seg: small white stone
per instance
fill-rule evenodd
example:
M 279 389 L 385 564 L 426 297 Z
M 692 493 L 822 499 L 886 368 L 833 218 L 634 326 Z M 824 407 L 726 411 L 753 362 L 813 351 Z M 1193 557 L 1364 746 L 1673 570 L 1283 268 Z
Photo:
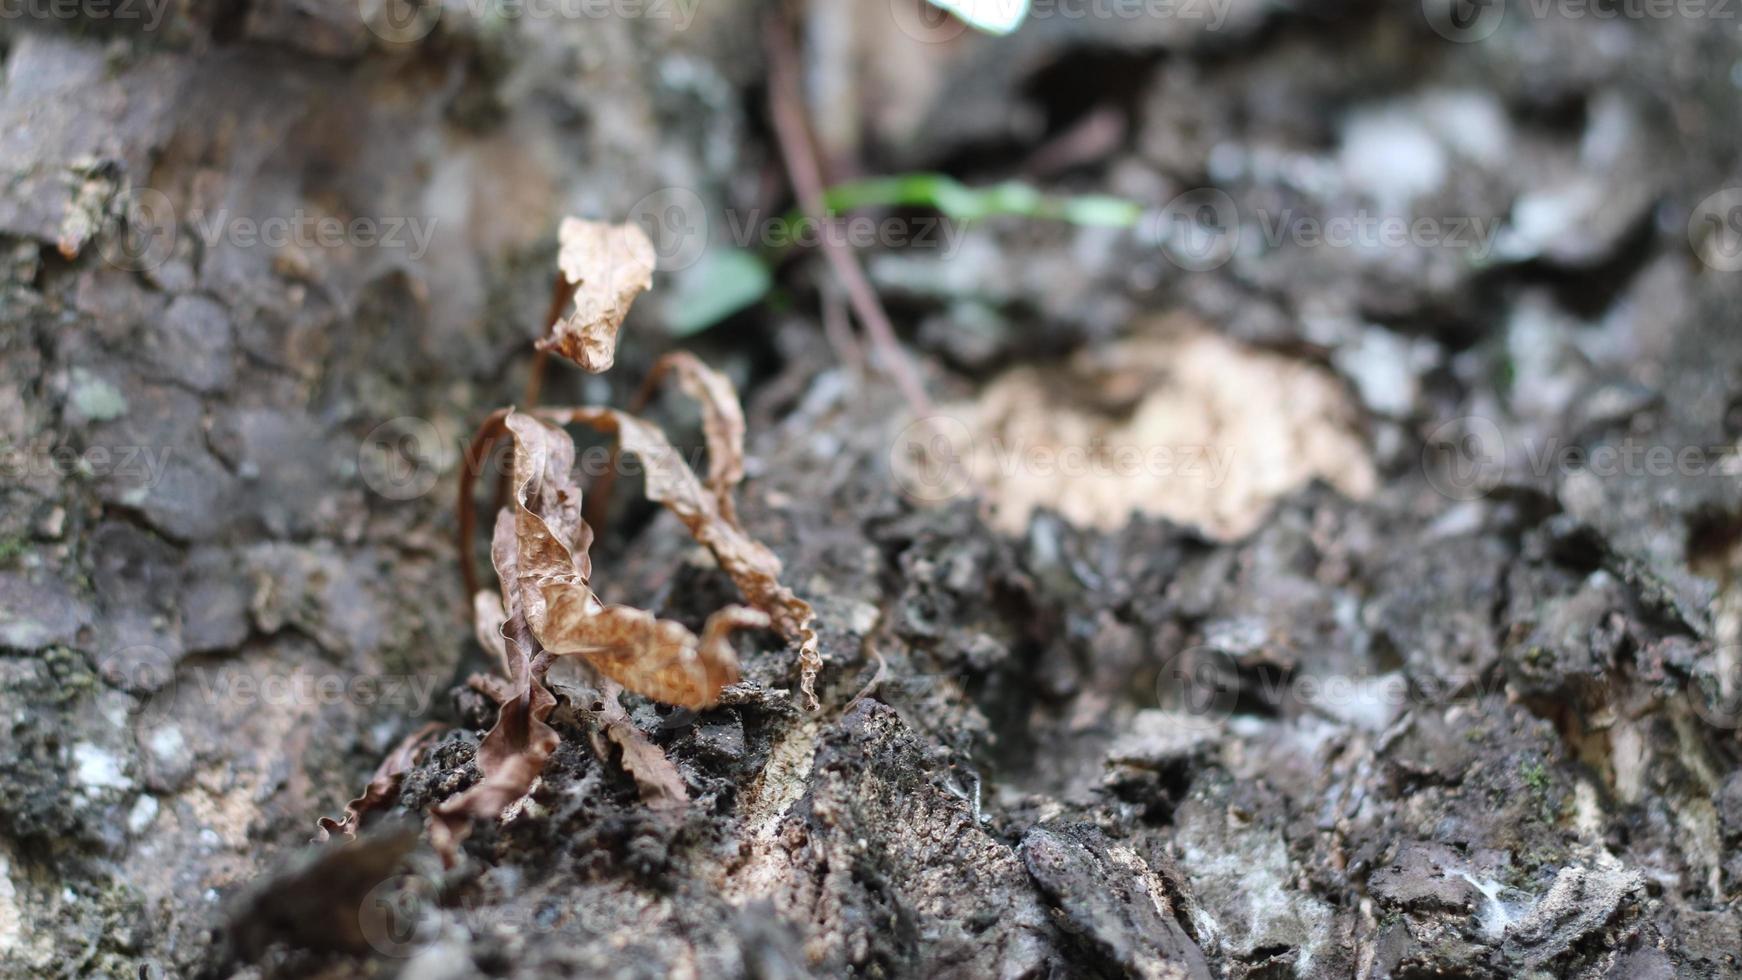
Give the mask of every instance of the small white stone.
M 132 783 L 126 778 L 121 760 L 106 750 L 90 742 L 81 742 L 74 745 L 73 752 L 75 767 L 75 777 L 81 785 L 95 789 L 127 789 Z
M 856 634 L 862 635 L 869 634 L 876 626 L 880 617 L 880 610 L 873 604 L 861 601 L 853 601 L 848 608 L 847 622 L 849 630 Z
M 185 748 L 185 741 L 179 729 L 172 724 L 152 731 L 147 738 L 147 746 L 155 756 L 166 761 L 175 759 Z
M 159 811 L 158 799 L 148 794 L 139 797 L 129 812 L 126 822 L 131 833 L 140 834 L 154 822 Z
M 10 860 L 7 854 L 0 852 L 0 953 L 6 953 L 20 945 L 23 937 L 23 922 L 21 913 L 17 903 L 17 892 L 10 875 Z
M 1221 142 L 1212 148 L 1207 160 L 1207 174 L 1214 183 L 1222 185 L 1234 182 L 1244 176 L 1246 168 L 1246 152 L 1240 145 L 1230 142 Z
M 1492 94 L 1475 90 L 1449 90 L 1430 93 L 1421 100 L 1420 110 L 1427 123 L 1444 143 L 1467 158 L 1488 166 L 1502 166 L 1510 153 L 1511 129 L 1504 107 Z
M 1536 258 L 1552 245 L 1575 234 L 1581 222 L 1608 203 L 1603 188 L 1590 178 L 1579 177 L 1567 180 L 1551 188 L 1526 192 L 1514 202 L 1508 225 L 1503 229 L 1494 249 L 1501 258 L 1516 261 Z
M 1348 121 L 1344 129 L 1339 159 L 1345 178 L 1354 189 L 1368 194 L 1387 212 L 1407 213 L 1411 200 L 1438 190 L 1446 179 L 1447 163 L 1444 149 L 1432 133 L 1411 113 L 1397 107 L 1356 112 Z
M 1363 402 L 1378 414 L 1395 417 L 1407 416 L 1417 400 L 1418 392 L 1411 341 L 1380 327 L 1368 327 L 1359 334 L 1356 343 L 1340 345 L 1333 356 L 1335 366 L 1353 381 Z
M 126 729 L 132 707 L 126 698 L 118 696 L 111 699 L 106 699 L 100 708 L 106 720 L 114 727 L 118 729 Z

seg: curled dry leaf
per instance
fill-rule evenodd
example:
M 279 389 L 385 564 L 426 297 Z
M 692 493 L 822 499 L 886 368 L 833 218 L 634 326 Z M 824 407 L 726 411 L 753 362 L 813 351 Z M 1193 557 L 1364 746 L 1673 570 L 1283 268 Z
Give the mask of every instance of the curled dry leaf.
M 549 662 L 532 654 L 532 638 L 522 616 L 516 613 L 509 618 L 505 642 L 516 676 L 513 683 L 484 686 L 485 690 L 505 695 L 496 722 L 480 743 L 475 758 L 481 779 L 467 790 L 440 803 L 433 809 L 430 824 L 431 840 L 446 865 L 453 866 L 459 849 L 476 818 L 495 819 L 505 808 L 528 793 L 561 739 L 545 720 L 556 705 L 555 699 L 542 682 L 542 672 Z
M 503 631 L 506 625 L 507 617 L 501 597 L 488 592 L 480 591 L 474 595 L 474 626 L 476 639 L 484 650 L 492 654 L 502 669 L 504 678 L 510 676 L 513 668 L 509 660 L 506 637 Z
M 744 476 L 744 442 L 746 427 L 739 399 L 729 379 L 686 352 L 678 351 L 661 358 L 648 382 L 652 386 L 667 370 L 677 376 L 681 389 L 702 407 L 704 435 L 709 455 L 708 487 L 714 494 L 721 519 L 742 533 L 732 495 Z M 800 645 L 801 690 L 811 711 L 818 707 L 814 691 L 815 678 L 822 664 L 812 607 L 778 583 L 780 564 L 773 554 L 758 544 L 759 551 L 767 557 L 764 565 L 732 573 L 729 563 L 721 561 L 749 602 L 769 613 L 782 635 Z
M 591 564 L 585 553 L 593 534 L 581 517 L 581 495 L 569 476 L 575 456 L 572 441 L 560 428 L 527 414 L 510 414 L 505 423 L 514 441 L 514 506 L 512 550 L 499 526 L 493 549 L 502 581 L 510 583 L 508 606 L 521 612 L 541 647 L 554 655 L 578 654 L 606 676 L 639 694 L 687 708 L 704 708 L 716 702 L 721 689 L 739 679 L 738 663 L 725 626 L 744 628 L 767 626 L 767 617 L 749 617 L 750 610 L 728 610 L 708 622 L 723 624 L 701 641 L 681 623 L 660 620 L 644 610 L 602 604 L 590 588 Z
M 736 565 L 714 552 L 750 604 L 768 613 L 783 636 L 800 645 L 801 691 L 810 710 L 818 707 L 813 684 L 822 664 L 812 608 L 779 583 L 780 562 L 770 551 L 743 533 L 732 496 L 744 477 L 744 442 L 746 426 L 736 391 L 729 380 L 685 351 L 668 353 L 657 362 L 643 390 L 652 388 L 668 373 L 676 376 L 681 389 L 700 405 L 709 460 L 707 486 L 714 496 L 719 518 L 754 546 L 754 553 L 744 552 L 745 561 Z
M 501 585 L 501 595 L 479 590 L 474 596 L 475 625 L 480 643 L 500 661 L 503 675 L 472 677 L 471 685 L 499 702 L 498 719 L 476 752 L 480 782 L 437 806 L 431 816 L 431 838 L 445 862 L 451 865 L 476 819 L 492 819 L 531 789 L 560 739 L 545 721 L 556 702 L 545 683 L 545 674 L 557 656 L 573 655 L 592 667 L 612 685 L 608 705 L 615 704 L 616 683 L 652 698 L 695 710 L 714 704 L 723 688 L 739 679 L 738 659 L 729 639 L 735 630 L 768 627 L 771 617 L 758 610 L 733 605 L 710 616 L 699 638 L 686 627 L 631 607 L 603 604 L 591 590 L 591 530 L 582 518 L 582 494 L 571 478 L 575 455 L 572 440 L 560 427 L 530 415 L 510 413 L 499 422 L 512 439 L 512 503 L 497 515 L 490 554 Z M 657 746 L 636 730 L 619 707 L 602 718 L 606 736 L 622 749 L 622 762 L 649 804 L 666 809 L 689 799 L 681 777 Z M 713 505 L 685 466 L 684 472 L 706 505 Z M 684 466 L 673 452 L 663 459 Z M 647 425 L 626 415 L 631 427 Z
M 814 680 L 821 663 L 812 607 L 779 582 L 781 565 L 774 553 L 744 532 L 735 520 L 720 511 L 717 494 L 708 492 L 658 427 L 629 414 L 602 407 L 541 411 L 545 417 L 584 424 L 617 437 L 622 450 L 636 455 L 642 462 L 646 496 L 671 511 L 699 543 L 708 548 L 750 605 L 768 614 L 773 626 L 785 637 L 800 645 L 801 687 L 808 708 L 815 710 Z M 741 473 L 742 447 L 710 443 L 710 453 L 733 453 Z M 734 467 L 710 467 L 711 472 L 733 472 Z
M 656 362 L 636 400 L 638 405 L 647 402 L 654 388 L 668 375 L 675 375 L 682 390 L 700 406 L 709 462 L 706 483 L 715 496 L 720 514 L 734 524 L 738 522 L 732 495 L 744 476 L 744 444 L 746 425 L 741 406 L 734 387 L 724 375 L 708 367 L 687 351 L 674 351 L 663 356 Z
M 404 738 L 381 762 L 361 795 L 347 804 L 343 817 L 339 820 L 323 817 L 319 819 L 315 842 L 324 842 L 334 833 L 353 839 L 364 815 L 390 805 L 397 797 L 404 774 L 417 763 L 444 728 L 440 723 L 428 723 Z
M 539 341 L 539 349 L 558 352 L 591 373 L 601 373 L 613 365 L 618 331 L 635 298 L 650 287 L 657 254 L 651 241 L 639 226 L 629 223 L 618 225 L 566 217 L 559 228 L 559 266 L 565 282 L 574 287 L 572 311 L 554 327 L 552 335 Z
M 613 688 L 600 697 L 604 706 L 601 716 L 607 737 L 620 747 L 622 766 L 636 782 L 643 802 L 655 810 L 679 809 L 688 802 L 688 791 L 680 773 L 659 747 L 650 741 L 633 723 L 619 701 L 617 691 Z
M 528 793 L 561 740 L 545 720 L 557 703 L 542 681 L 548 658 L 537 647 L 519 600 L 518 571 L 529 566 L 521 557 L 518 533 L 522 527 L 517 508 L 500 511 L 492 536 L 491 558 L 501 580 L 501 597 L 483 590 L 474 595 L 475 630 L 480 643 L 499 658 L 503 676 L 475 675 L 468 684 L 498 702 L 497 720 L 479 745 L 475 758 L 481 780 L 465 791 L 438 804 L 431 812 L 430 837 L 445 865 L 452 866 L 475 818 L 495 819 L 504 808 Z M 512 473 L 518 497 L 522 491 L 539 501 L 553 503 L 552 521 L 540 521 L 536 526 L 548 533 L 553 523 L 573 534 L 579 531 L 564 522 L 567 502 L 563 486 L 545 485 L 549 466 L 561 467 L 559 481 L 568 480 L 567 465 L 572 465 L 572 443 L 568 443 L 568 464 L 562 463 L 561 446 L 546 445 L 534 430 L 524 451 L 517 434 Z M 550 550 L 562 550 L 565 564 L 574 565 L 559 541 Z M 579 506 L 578 491 L 572 505 Z
M 562 591 L 553 596 L 541 642 L 551 654 L 578 654 L 607 678 L 648 697 L 685 708 L 700 709 L 714 705 L 722 689 L 739 680 L 739 664 L 729 639 L 732 630 L 766 628 L 770 619 L 759 611 L 735 605 L 710 615 L 700 640 L 680 623 L 658 619 L 644 610 L 618 605 L 601 606 L 590 596 L 584 597 L 573 591 Z
M 513 439 L 513 512 L 511 537 L 504 533 L 500 519 L 492 545 L 492 559 L 503 587 L 505 607 L 523 612 L 535 635 L 543 634 L 547 594 L 571 591 L 590 596 L 591 561 L 588 554 L 593 534 L 581 516 L 581 492 L 571 479 L 575 456 L 572 439 L 560 429 L 528 415 L 512 412 L 504 422 Z

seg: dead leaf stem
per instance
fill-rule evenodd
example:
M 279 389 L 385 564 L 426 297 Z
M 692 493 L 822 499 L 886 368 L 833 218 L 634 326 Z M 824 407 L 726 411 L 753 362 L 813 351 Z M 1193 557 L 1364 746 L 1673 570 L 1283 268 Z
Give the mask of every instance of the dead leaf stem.
M 826 219 L 823 175 L 814 150 L 799 85 L 798 57 L 786 22 L 777 11 L 771 11 L 765 22 L 765 47 L 768 63 L 768 93 L 770 113 L 780 151 L 803 213 L 817 222 Z M 822 248 L 832 270 L 848 294 L 849 301 L 884 366 L 915 413 L 922 418 L 931 414 L 931 404 L 915 368 L 904 352 L 890 320 L 854 253 L 831 235 L 823 235 Z

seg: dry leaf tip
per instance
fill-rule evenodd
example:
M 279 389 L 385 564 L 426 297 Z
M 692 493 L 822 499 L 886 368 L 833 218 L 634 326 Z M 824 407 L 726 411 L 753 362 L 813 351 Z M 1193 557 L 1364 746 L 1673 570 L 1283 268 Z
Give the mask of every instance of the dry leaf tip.
M 650 287 L 657 257 L 653 242 L 639 226 L 632 223 L 617 225 L 567 216 L 559 228 L 559 267 L 564 281 L 574 289 L 570 311 L 538 345 L 539 350 L 553 351 L 571 360 L 590 373 L 601 373 L 613 365 L 619 330 L 635 298 Z

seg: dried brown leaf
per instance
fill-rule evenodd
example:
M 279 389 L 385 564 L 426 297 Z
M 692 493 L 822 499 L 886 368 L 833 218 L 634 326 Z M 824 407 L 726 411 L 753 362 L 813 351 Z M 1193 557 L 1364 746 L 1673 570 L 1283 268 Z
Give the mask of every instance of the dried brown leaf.
M 575 454 L 572 439 L 559 428 L 526 414 L 511 413 L 504 422 L 514 441 L 512 472 L 514 507 L 512 553 L 508 552 L 499 522 L 491 553 L 502 581 L 509 584 L 505 607 L 521 611 L 536 635 L 543 629 L 546 589 L 564 586 L 587 590 L 591 574 L 590 548 L 593 534 L 581 516 L 582 495 L 572 478 Z
M 814 679 L 821 663 L 812 607 L 779 582 L 781 565 L 774 553 L 743 531 L 732 518 L 720 511 L 716 496 L 708 492 L 658 427 L 632 415 L 603 407 L 543 411 L 544 416 L 579 423 L 618 437 L 620 448 L 642 460 L 646 497 L 666 507 L 684 524 L 696 541 L 710 550 L 749 604 L 768 614 L 774 627 L 785 637 L 800 644 L 801 688 L 808 708 L 815 709 Z
M 465 681 L 468 687 L 481 693 L 488 697 L 499 706 L 518 696 L 518 688 L 512 680 L 499 676 L 487 674 L 473 674 Z
M 496 699 L 500 706 L 496 722 L 480 743 L 474 760 L 482 778 L 469 789 L 438 804 L 431 813 L 430 836 L 444 863 L 451 866 L 475 819 L 492 819 L 529 791 L 561 739 L 544 721 L 556 704 L 541 678 L 549 659 L 539 651 L 527 614 L 529 604 L 543 615 L 543 587 L 585 589 L 591 566 L 586 551 L 592 536 L 580 516 L 581 494 L 572 481 L 573 443 L 562 430 L 523 415 L 510 414 L 502 421 L 514 440 L 511 473 L 514 505 L 499 512 L 492 538 L 491 558 L 501 584 L 501 599 L 483 590 L 474 595 L 475 628 L 484 647 L 499 655 L 504 677 L 472 677 L 471 686 Z
M 512 541 L 505 536 L 500 519 L 492 551 L 500 575 L 515 583 L 508 605 L 520 611 L 541 647 L 554 654 L 580 654 L 611 679 L 640 694 L 693 709 L 713 704 L 721 688 L 736 681 L 739 672 L 735 654 L 723 633 L 705 644 L 679 623 L 659 620 L 643 610 L 601 604 L 590 588 L 591 565 L 586 553 L 593 537 L 581 515 L 581 493 L 571 480 L 575 448 L 563 430 L 528 414 L 510 414 L 504 422 L 514 441 L 514 516 Z M 766 626 L 734 611 L 719 622 Z
M 572 309 L 547 338 L 540 340 L 538 349 L 557 352 L 593 374 L 608 370 L 613 364 L 618 331 L 635 298 L 649 287 L 656 260 L 655 248 L 643 229 L 633 224 L 614 225 L 566 217 L 559 228 L 559 266 L 565 281 L 574 288 Z
M 701 406 L 709 459 L 708 488 L 713 492 L 720 518 L 742 533 L 732 495 L 744 476 L 744 442 L 746 427 L 738 396 L 729 379 L 682 350 L 663 356 L 648 379 L 651 387 L 666 373 L 675 374 L 683 391 Z M 736 573 L 725 559 L 719 559 L 749 602 L 769 613 L 783 636 L 800 644 L 802 692 L 811 710 L 817 707 L 813 681 L 822 664 L 812 608 L 778 583 L 780 563 L 766 548 L 756 545 L 766 559 L 750 554 L 748 564 Z
M 492 433 L 506 429 L 513 440 L 512 504 L 498 515 L 490 549 L 502 596 L 480 591 L 473 596 L 478 641 L 499 658 L 504 677 L 474 677 L 471 684 L 500 702 L 498 718 L 476 753 L 480 782 L 433 808 L 431 840 L 450 866 L 476 818 L 494 818 L 531 789 L 560 738 L 545 721 L 556 702 L 543 680 L 556 656 L 576 655 L 606 679 L 604 734 L 622 750 L 622 764 L 639 785 L 644 801 L 657 809 L 684 805 L 689 796 L 681 775 L 660 749 L 630 723 L 617 700 L 617 685 L 671 704 L 694 709 L 709 707 L 740 675 L 731 633 L 773 625 L 801 645 L 803 695 L 814 710 L 813 682 L 820 661 L 811 607 L 779 583 L 779 558 L 739 527 L 731 494 L 743 477 L 744 416 L 729 381 L 685 353 L 662 359 L 650 385 L 668 370 L 702 407 L 710 464 L 705 488 L 658 428 L 632 415 L 605 409 L 497 413 L 486 426 Z M 573 481 L 574 443 L 557 423 L 578 422 L 617 436 L 619 450 L 634 453 L 644 466 L 647 496 L 673 512 L 697 541 L 710 550 L 754 608 L 730 605 L 709 617 L 699 638 L 686 627 L 634 607 L 602 604 L 590 587 L 592 531 L 582 517 L 582 493 Z M 607 368 L 619 315 L 603 347 L 586 345 L 586 333 L 557 331 L 556 344 L 572 341 Z M 588 265 L 568 249 L 581 248 L 583 233 L 565 227 L 565 274 Z
M 362 794 L 348 803 L 342 818 L 338 820 L 326 817 L 319 818 L 315 842 L 324 842 L 334 833 L 353 839 L 365 814 L 390 805 L 397 797 L 404 774 L 415 765 L 445 727 L 432 721 L 407 736 L 382 760 Z
M 668 374 L 675 375 L 682 390 L 700 406 L 709 460 L 706 484 L 715 497 L 719 513 L 735 526 L 738 522 L 732 494 L 744 478 L 744 444 L 746 424 L 736 391 L 728 378 L 704 364 L 688 351 L 675 351 L 665 355 L 657 362 L 644 387 L 650 389 Z
M 729 637 L 734 629 L 767 627 L 766 614 L 734 605 L 710 617 L 699 639 L 680 623 L 663 621 L 642 610 L 601 604 L 589 587 L 591 531 L 581 517 L 581 493 L 572 480 L 574 443 L 562 429 L 529 415 L 509 413 L 502 423 L 513 438 L 512 506 L 499 513 L 492 539 L 492 562 L 502 583 L 502 597 L 481 590 L 474 597 L 475 626 L 480 642 L 501 660 L 503 677 L 473 677 L 471 684 L 500 702 L 498 720 L 480 743 L 476 758 L 480 782 L 433 808 L 430 825 L 431 841 L 450 866 L 476 819 L 493 819 L 531 789 L 560 739 L 545 720 L 556 703 L 543 678 L 555 655 L 576 654 L 609 679 L 650 697 L 693 709 L 709 706 L 738 676 L 738 662 Z M 687 792 L 675 766 L 624 717 L 606 719 L 606 735 L 623 749 L 623 765 L 636 780 L 650 806 L 669 807 L 687 802 Z
M 679 809 L 688 803 L 688 790 L 680 773 L 664 752 L 634 725 L 618 699 L 617 692 L 613 690 L 603 697 L 604 709 L 602 716 L 606 735 L 621 748 L 621 765 L 636 782 L 643 802 L 655 810 Z
M 760 611 L 732 605 L 709 616 L 700 639 L 680 623 L 659 619 L 643 610 L 617 605 L 600 605 L 590 593 L 561 588 L 550 593 L 549 615 L 540 641 L 551 655 L 580 655 L 600 673 L 628 689 L 654 699 L 690 709 L 702 709 L 716 704 L 721 690 L 739 679 L 739 663 L 729 640 L 732 630 L 766 628 L 770 619 Z
M 475 761 L 481 775 L 479 783 L 433 807 L 430 823 L 431 840 L 446 865 L 451 867 L 475 819 L 496 819 L 507 806 L 527 794 L 560 742 L 558 734 L 544 721 L 555 707 L 555 699 L 541 681 L 542 665 L 533 659 L 531 634 L 520 613 L 510 617 L 506 642 L 517 675 L 524 678 L 524 684 L 496 686 L 497 692 L 510 697 L 502 703 L 496 722 L 478 746 Z

